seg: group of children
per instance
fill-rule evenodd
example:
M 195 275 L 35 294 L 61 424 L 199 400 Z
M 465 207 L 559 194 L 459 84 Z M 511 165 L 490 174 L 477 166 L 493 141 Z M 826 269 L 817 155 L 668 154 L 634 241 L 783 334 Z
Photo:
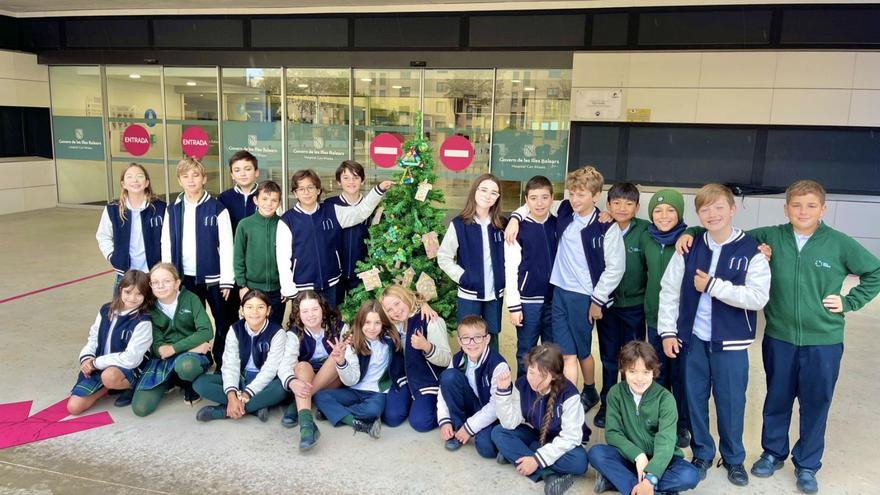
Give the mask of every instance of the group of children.
M 852 239 L 822 223 L 826 192 L 814 181 L 798 181 L 785 192 L 788 224 L 745 232 L 731 225 L 737 207 L 729 188 L 713 183 L 698 190 L 694 202 L 702 227 L 686 229 L 683 196 L 673 189 L 658 190 L 649 201 L 649 220 L 637 219 L 640 195 L 636 185 L 618 182 L 608 190 L 606 213 L 597 208 L 605 181 L 592 166 L 570 172 L 566 180 L 567 199 L 555 203 L 551 181 L 539 175 L 525 183 L 523 204 L 506 223 L 500 212 L 500 180 L 488 173 L 474 180 L 462 212 L 452 221 L 438 251 L 438 265 L 457 285 L 458 354 L 451 353 L 444 320 L 406 286 L 388 285 L 377 299 L 365 302 L 347 326 L 334 308 L 357 282 L 355 264 L 364 258 L 368 221 L 391 182 L 385 180 L 364 197 L 359 193 L 366 175 L 358 162 L 344 161 L 335 175 L 344 193 L 321 203 L 321 180 L 311 169 L 294 172 L 290 185 L 298 203 L 279 217 L 282 189 L 271 180 L 258 184 L 257 159 L 243 150 L 229 160 L 235 186 L 214 199 L 205 190 L 205 168 L 191 157 L 180 161 L 177 176 L 183 192 L 170 207 L 153 195 L 145 168 L 133 163 L 123 170 L 121 199 L 105 208 L 97 234 L 99 247 L 118 273 L 113 301 L 101 308 L 80 356 L 81 372 L 68 404 L 71 414 L 79 414 L 110 390 L 120 391 L 115 404 L 130 405 L 139 417 L 152 413 L 171 386 L 180 385 L 189 404 L 203 396 L 218 404 L 198 410 L 199 422 L 254 414 L 266 422 L 270 407 L 289 401 L 281 424 L 300 428 L 300 451 L 312 449 L 321 435 L 312 410 L 335 426 L 344 424 L 378 439 L 382 422 L 392 427 L 407 421 L 420 433 L 438 427 L 446 449 L 453 451 L 472 440 L 479 455 L 515 464 L 518 473 L 545 482 L 545 493 L 562 493 L 592 464 L 599 474 L 595 489 L 642 494 L 679 492 L 695 487 L 714 462 L 716 446 L 709 429 L 708 394 L 715 396 L 721 460 L 733 485 L 748 484 L 742 438 L 748 370 L 747 348 L 756 338 L 757 311 L 763 308 L 768 321 L 762 346 L 769 393 L 764 406 L 763 452 L 750 471 L 757 477 L 771 476 L 789 455 L 788 430 L 795 396 L 801 404 L 801 438 L 791 452 L 801 492 L 815 493 L 830 403 L 842 354 L 843 312 L 857 310 L 880 292 L 880 261 Z M 517 332 L 516 381 L 498 349 L 503 297 Z M 593 425 L 605 429 L 606 444 L 583 449 L 590 436 L 584 413 L 599 404 Z M 596 389 L 591 344 L 595 322 L 603 371 L 601 394 Z M 848 274 L 860 275 L 860 284 L 843 297 L 839 291 Z M 292 307 L 286 331 L 282 326 L 287 301 Z M 683 461 L 682 447 L 693 451 L 692 462 Z M 205 310 L 206 301 L 216 322 L 215 333 Z M 577 391 L 579 370 L 584 386 Z

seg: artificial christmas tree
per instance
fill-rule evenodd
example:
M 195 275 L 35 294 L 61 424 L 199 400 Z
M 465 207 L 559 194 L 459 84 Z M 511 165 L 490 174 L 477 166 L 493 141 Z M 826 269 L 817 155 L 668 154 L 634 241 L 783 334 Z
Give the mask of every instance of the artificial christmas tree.
M 437 179 L 432 147 L 423 134 L 421 115 L 416 118 L 417 135 L 403 143 L 403 154 L 397 161 L 398 172 L 392 178 L 397 184 L 385 193 L 380 219 L 369 228 L 368 259 L 357 264 L 358 273 L 378 269 L 382 287 L 368 289 L 360 285 L 348 293 L 340 309 L 345 321 L 351 321 L 361 304 L 367 299 L 377 299 L 383 288 L 389 284 L 406 280 L 408 289 L 418 292 L 414 281 L 422 281 L 420 287 L 426 288 L 423 298 L 427 299 L 431 307 L 450 324 L 455 323 L 456 286 L 440 269 L 436 261 L 436 240 L 443 237 L 446 227 L 443 223 L 445 212 L 442 206 L 445 202 L 444 193 L 432 186 Z

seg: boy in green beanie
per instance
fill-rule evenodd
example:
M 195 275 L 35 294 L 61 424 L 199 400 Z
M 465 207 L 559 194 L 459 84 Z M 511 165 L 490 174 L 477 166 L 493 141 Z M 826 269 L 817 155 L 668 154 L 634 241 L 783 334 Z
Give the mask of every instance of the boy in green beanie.
M 662 277 L 670 260 L 675 253 L 675 242 L 688 226 L 683 222 L 684 199 L 681 193 L 672 189 L 663 189 L 656 192 L 649 201 L 649 212 L 651 223 L 641 239 L 640 248 L 643 252 L 647 269 L 647 281 L 644 304 L 648 338 L 660 360 L 660 371 L 656 381 L 674 394 L 678 411 L 677 439 L 676 444 L 680 449 L 689 446 L 690 437 L 683 379 L 683 366 L 681 360 L 668 359 L 663 351 L 662 340 L 657 333 L 659 301 Z

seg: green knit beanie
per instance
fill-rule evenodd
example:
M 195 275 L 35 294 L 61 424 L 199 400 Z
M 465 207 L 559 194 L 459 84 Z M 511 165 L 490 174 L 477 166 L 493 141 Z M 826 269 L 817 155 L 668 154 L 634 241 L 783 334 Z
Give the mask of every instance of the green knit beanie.
M 679 221 L 683 221 L 684 199 L 681 193 L 672 189 L 663 189 L 656 192 L 650 199 L 648 213 L 649 217 L 651 216 L 654 209 L 657 205 L 663 204 L 667 204 L 673 207 L 676 211 L 678 215 Z

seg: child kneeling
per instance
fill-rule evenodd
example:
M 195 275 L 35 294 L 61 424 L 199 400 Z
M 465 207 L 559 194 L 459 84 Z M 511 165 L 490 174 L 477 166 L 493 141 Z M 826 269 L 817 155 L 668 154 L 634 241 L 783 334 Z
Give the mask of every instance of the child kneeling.
M 607 396 L 606 427 L 605 438 L 609 445 L 594 445 L 589 452 L 589 462 L 598 472 L 594 493 L 615 490 L 625 494 L 648 495 L 656 493 L 673 493 L 694 488 L 699 483 L 699 470 L 683 458 L 683 452 L 676 446 L 678 413 L 673 394 L 654 381 L 660 370 L 659 359 L 651 344 L 643 341 L 631 341 L 620 350 L 618 362 L 623 380 L 610 389 Z
M 196 417 L 199 422 L 226 418 L 239 419 L 246 414 L 255 414 L 263 422 L 268 420 L 269 408 L 282 402 L 287 395 L 276 375 L 285 351 L 286 333 L 280 325 L 270 320 L 271 304 L 267 294 L 257 289 L 249 290 L 241 299 L 242 319 L 232 325 L 226 337 L 221 374 L 200 375 L 194 382 L 194 389 L 201 395 L 221 405 L 206 406 L 199 410 Z
M 350 336 L 335 345 L 330 355 L 336 363 L 336 371 L 345 388 L 321 390 L 314 397 L 315 404 L 333 426 L 344 424 L 352 426 L 355 432 L 364 432 L 375 438 L 379 438 L 382 414 L 385 406 L 386 392 L 390 388 L 389 367 L 403 369 L 403 358 L 399 335 L 377 301 L 369 299 L 361 305 L 352 323 Z
M 589 438 L 590 431 L 585 422 L 584 412 L 577 389 L 563 374 L 563 357 L 559 347 L 554 344 L 543 344 L 533 348 L 523 359 L 527 370 L 526 376 L 517 379 L 516 386 L 512 386 L 509 372 L 499 374 L 497 379 L 496 408 L 500 423 L 492 430 L 492 439 L 499 451 L 498 462 L 503 463 L 514 463 L 518 472 L 536 482 L 543 479 L 545 483 L 544 489 L 545 495 L 561 495 L 574 484 L 574 476 L 586 473 L 588 466 L 588 458 L 581 442 Z

